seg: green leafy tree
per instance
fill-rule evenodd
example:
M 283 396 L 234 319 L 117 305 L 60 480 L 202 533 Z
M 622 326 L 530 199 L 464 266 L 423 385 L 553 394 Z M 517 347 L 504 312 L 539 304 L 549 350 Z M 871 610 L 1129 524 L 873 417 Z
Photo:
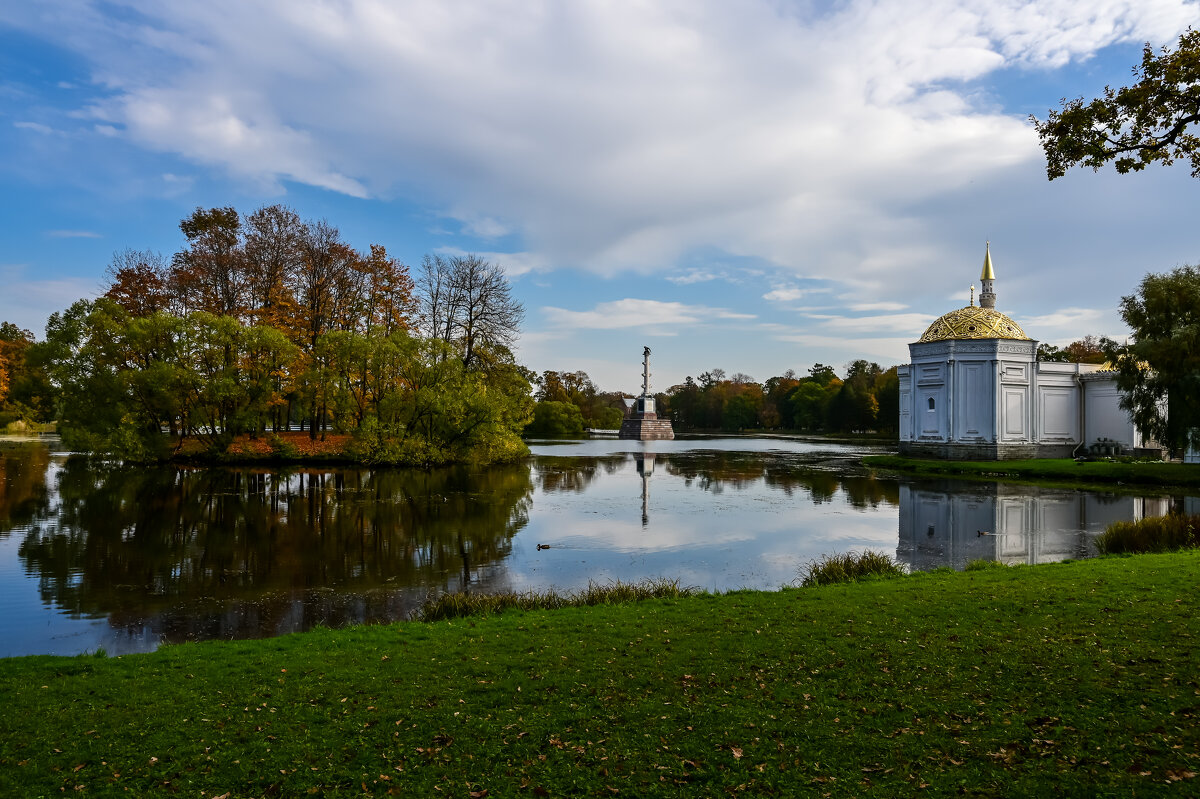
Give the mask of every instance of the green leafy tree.
M 1064 350 L 1054 345 L 1046 343 L 1040 343 L 1037 348 L 1036 353 L 1036 358 L 1039 362 L 1062 363 L 1068 362 L 1069 358 L 1069 354 Z
M 789 398 L 795 427 L 801 430 L 811 432 L 821 429 L 826 415 L 825 410 L 830 399 L 828 391 L 820 383 L 810 380 L 805 380 L 793 391 Z
M 1177 159 L 1190 161 L 1193 177 L 1200 177 L 1200 138 L 1194 132 L 1196 123 L 1200 121 L 1200 31 L 1189 29 L 1180 39 L 1177 49 L 1164 48 L 1158 53 L 1148 44 L 1144 47 L 1141 65 L 1133 68 L 1134 84 L 1120 89 L 1105 88 L 1103 96 L 1087 103 L 1081 98 L 1064 102 L 1061 111 L 1050 111 L 1046 121 L 1030 118 L 1037 130 L 1047 159 L 1047 175 L 1050 180 L 1063 176 L 1071 166 L 1082 165 L 1098 169 L 1111 161 L 1119 173 L 1142 170 L 1151 163 L 1170 165 Z
M 1185 265 L 1165 275 L 1149 274 L 1143 280 L 1136 294 L 1121 298 L 1121 315 L 1135 337 L 1131 344 L 1122 345 L 1104 339 L 1103 352 L 1116 369 L 1118 386 L 1122 391 L 1121 407 L 1128 411 L 1140 430 L 1165 445 L 1180 448 L 1188 444 L 1200 445 L 1200 268 Z
M 757 426 L 759 409 L 761 405 L 761 391 L 756 398 L 751 392 L 739 392 L 731 396 L 725 403 L 722 415 L 722 428 L 731 431 L 738 431 L 750 429 Z
M 821 386 L 827 386 L 833 381 L 837 379 L 834 368 L 817 362 L 809 371 L 810 379 L 814 381 Z
M 584 429 L 584 423 L 579 407 L 570 402 L 552 401 L 541 401 L 535 405 L 532 420 L 523 433 L 527 436 L 538 437 L 582 437 Z

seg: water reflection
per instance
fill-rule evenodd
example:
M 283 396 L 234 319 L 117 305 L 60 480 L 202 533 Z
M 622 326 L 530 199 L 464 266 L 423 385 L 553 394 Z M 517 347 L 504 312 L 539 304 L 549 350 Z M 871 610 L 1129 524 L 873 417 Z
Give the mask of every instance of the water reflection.
M 862 448 L 747 438 L 666 442 L 607 441 L 537 447 L 528 462 L 505 468 L 424 471 L 341 469 L 129 469 L 98 466 L 52 454 L 39 444 L 0 447 L 0 654 L 74 653 L 102 646 L 114 653 L 152 649 L 161 641 L 270 636 L 314 626 L 402 619 L 432 590 L 581 589 L 590 582 L 664 577 L 709 590 L 772 589 L 794 582 L 807 562 L 825 554 L 868 548 L 895 553 L 913 568 L 961 567 L 974 558 L 1033 563 L 1091 555 L 1091 540 L 1108 522 L 1163 512 L 1169 500 L 975 483 L 911 483 L 879 478 L 855 466 Z
M 14 526 L 27 524 L 40 512 L 44 512 L 49 500 L 46 485 L 46 477 L 51 461 L 49 448 L 39 441 L 16 440 L 12 441 L 0 441 L 0 537 L 7 536 Z
M 455 590 L 476 583 L 488 584 L 494 567 L 510 554 L 512 537 L 527 520 L 531 487 L 528 469 L 521 467 L 488 470 L 280 472 L 240 470 L 98 469 L 73 459 L 57 474 L 58 507 L 35 516 L 17 552 L 29 572 L 38 575 L 38 589 L 43 599 L 74 615 L 106 615 L 110 625 L 134 634 L 148 624 L 165 640 L 256 637 L 311 627 L 403 617 L 433 588 Z
M 653 472 L 656 456 L 652 453 L 640 453 L 635 456 L 637 471 L 641 478 L 641 511 L 643 528 L 648 527 L 649 523 L 649 478 Z
M 915 569 L 924 570 L 944 566 L 960 569 L 974 559 L 994 560 L 1007 564 L 1032 564 L 1095 556 L 1094 540 L 1111 522 L 1163 515 L 1171 509 L 1170 497 L 1142 497 L 992 484 L 949 482 L 918 486 L 903 483 L 900 487 L 898 559 Z

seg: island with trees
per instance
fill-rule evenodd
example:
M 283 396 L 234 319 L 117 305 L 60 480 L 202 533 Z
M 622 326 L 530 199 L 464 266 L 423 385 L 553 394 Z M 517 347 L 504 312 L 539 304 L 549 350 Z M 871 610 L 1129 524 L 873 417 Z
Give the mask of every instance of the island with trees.
M 198 209 L 179 224 L 187 244 L 169 260 L 153 252 L 127 250 L 116 255 L 108 270 L 110 285 L 101 298 L 80 301 L 50 318 L 43 343 L 8 324 L 3 329 L 4 392 L 0 396 L 12 414 L 45 417 L 53 407 L 64 444 L 72 449 L 138 462 L 182 457 L 299 459 L 317 457 L 409 465 L 510 461 L 528 452 L 520 437 L 533 409 L 529 381 L 509 350 L 524 314 L 500 266 L 476 256 L 426 256 L 416 277 L 380 245 L 357 251 L 326 221 L 302 221 L 293 210 L 274 204 L 244 216 L 232 208 Z

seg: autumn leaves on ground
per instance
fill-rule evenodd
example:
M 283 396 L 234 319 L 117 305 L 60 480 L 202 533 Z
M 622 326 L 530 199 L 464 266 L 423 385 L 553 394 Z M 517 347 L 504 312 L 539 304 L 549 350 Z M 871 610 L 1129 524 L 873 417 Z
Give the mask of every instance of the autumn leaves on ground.
M 270 640 L 173 646 L 147 656 L 64 658 L 36 657 L 0 660 L 0 793 L 4 795 L 178 796 L 614 796 L 746 794 L 788 796 L 1138 796 L 1194 794 L 1200 787 L 1200 687 L 1193 664 L 1200 627 L 1196 604 L 1199 552 L 931 574 L 845 585 L 660 600 L 308 633 Z

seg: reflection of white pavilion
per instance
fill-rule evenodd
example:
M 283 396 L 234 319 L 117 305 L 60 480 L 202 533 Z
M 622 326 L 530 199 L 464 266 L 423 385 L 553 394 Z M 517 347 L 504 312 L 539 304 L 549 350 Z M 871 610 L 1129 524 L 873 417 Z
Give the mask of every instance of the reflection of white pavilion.
M 1045 563 L 1095 554 L 1092 540 L 1112 522 L 1134 520 L 1167 513 L 1171 501 L 1168 497 L 1121 496 L 1043 489 L 1026 486 L 980 485 L 975 493 L 958 485 L 952 490 L 901 484 L 900 491 L 898 559 L 918 570 L 947 566 L 960 569 L 973 559 L 995 560 L 1009 565 Z

